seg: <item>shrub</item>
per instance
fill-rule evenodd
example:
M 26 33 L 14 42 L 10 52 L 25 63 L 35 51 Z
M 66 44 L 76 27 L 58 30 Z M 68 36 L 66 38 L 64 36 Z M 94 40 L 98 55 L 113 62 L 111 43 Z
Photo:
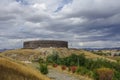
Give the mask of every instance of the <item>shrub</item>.
M 76 71 L 76 73 L 83 75 L 89 76 L 89 77 L 93 78 L 94 73 L 92 72 L 94 71 L 91 71 L 84 67 L 78 67 Z
M 85 66 L 86 68 L 92 70 L 97 69 L 102 67 L 113 68 L 115 64 L 115 67 L 118 71 L 119 69 L 118 70 L 116 64 L 111 62 L 104 59 L 98 59 L 94 60 L 90 59 L 86 59 Z M 117 65 L 118 65 L 118 64 L 117 63 Z
M 120 72 L 116 71 L 114 73 L 114 80 L 120 80 Z
M 114 71 L 109 68 L 100 68 L 96 70 L 96 75 L 95 79 L 98 80 L 112 80 L 114 75 Z
M 72 66 L 71 69 L 72 73 L 75 73 L 77 69 L 77 67 L 76 66 Z
M 72 66 L 79 66 L 79 65 L 83 66 L 84 64 L 86 59 L 84 55 L 83 54 L 77 55 L 75 54 L 70 55 L 69 57 L 61 58 L 60 57 L 61 65 L 66 65 L 67 67 Z
M 47 62 L 52 63 L 58 63 L 59 64 L 60 63 L 59 58 L 60 60 L 59 56 L 57 52 L 53 51 L 53 54 L 48 56 L 47 58 Z
M 83 67 L 78 67 L 76 71 L 78 73 L 82 75 L 84 75 L 88 73 L 89 71 L 89 70 Z
M 71 67 L 68 67 L 68 71 L 71 71 Z
M 84 54 L 80 54 L 79 56 L 78 54 L 78 58 L 77 61 L 78 59 L 77 63 L 78 61 L 78 66 L 84 66 L 85 64 L 86 59 Z
M 47 74 L 48 72 L 47 64 L 40 64 L 40 72 L 43 74 Z
M 38 61 L 40 63 L 44 63 L 44 60 L 41 58 L 39 58 Z
M 66 66 L 64 65 L 62 66 L 61 67 L 62 70 L 66 70 Z
M 95 73 L 92 71 L 88 71 L 90 72 L 86 73 L 86 75 L 92 78 L 94 78 Z
M 57 64 L 53 64 L 53 67 L 57 67 L 58 65 Z

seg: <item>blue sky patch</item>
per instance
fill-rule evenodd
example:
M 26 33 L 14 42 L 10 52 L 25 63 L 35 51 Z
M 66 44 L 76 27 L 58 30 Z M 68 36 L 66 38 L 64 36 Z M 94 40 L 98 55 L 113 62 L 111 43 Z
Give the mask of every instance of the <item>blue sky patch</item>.
M 25 0 L 15 0 L 18 2 L 23 5 L 28 5 L 28 2 Z
M 60 11 L 66 4 L 72 3 L 73 0 L 62 0 L 61 3 L 60 3 L 55 11 L 56 12 Z

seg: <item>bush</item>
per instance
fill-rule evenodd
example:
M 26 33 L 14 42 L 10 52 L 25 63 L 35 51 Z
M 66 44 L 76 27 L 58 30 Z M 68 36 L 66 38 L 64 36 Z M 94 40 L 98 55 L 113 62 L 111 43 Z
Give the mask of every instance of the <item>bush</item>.
M 48 63 L 53 63 L 60 64 L 60 59 L 58 53 L 54 51 L 53 54 L 48 56 L 47 59 L 46 59 Z
M 62 66 L 61 67 L 62 70 L 66 70 L 66 66 L 64 65 Z
M 57 67 L 58 65 L 57 64 L 53 64 L 53 67 Z
M 75 73 L 77 69 L 77 67 L 76 66 L 72 66 L 71 69 L 72 73 Z
M 116 71 L 115 71 L 114 75 L 114 79 L 112 80 L 120 80 L 120 72 Z
M 40 72 L 43 74 L 47 74 L 48 72 L 47 64 L 40 64 Z
M 118 63 L 116 66 L 116 64 L 111 62 L 104 59 L 100 59 L 94 60 L 90 59 L 86 59 L 85 66 L 86 68 L 92 70 L 97 69 L 103 67 L 111 68 L 115 67 L 118 71 L 117 67 Z M 114 67 L 114 65 L 115 65 L 115 66 Z
M 76 71 L 76 73 L 83 75 L 89 76 L 89 77 L 93 78 L 94 73 L 92 72 L 94 71 L 91 71 L 84 67 L 78 67 Z
M 85 55 L 84 54 L 80 54 L 79 56 L 78 54 L 78 66 L 84 66 L 86 61 Z
M 100 68 L 96 70 L 96 74 L 95 79 L 98 80 L 112 80 L 114 75 L 114 71 L 109 68 Z
M 95 73 L 92 71 L 88 71 L 90 72 L 86 73 L 86 75 L 92 78 L 94 78 Z
M 68 67 L 68 71 L 71 71 L 71 67 Z
M 44 63 L 44 60 L 41 58 L 39 58 L 38 61 L 40 63 Z
M 69 57 L 63 58 L 60 59 L 62 65 L 66 65 L 67 67 L 72 66 L 80 66 L 78 65 L 84 66 L 85 61 L 86 59 L 84 55 L 82 54 L 78 55 L 74 54 L 70 55 Z
M 83 67 L 78 67 L 76 71 L 78 73 L 82 75 L 84 75 L 88 73 L 89 71 L 89 70 Z

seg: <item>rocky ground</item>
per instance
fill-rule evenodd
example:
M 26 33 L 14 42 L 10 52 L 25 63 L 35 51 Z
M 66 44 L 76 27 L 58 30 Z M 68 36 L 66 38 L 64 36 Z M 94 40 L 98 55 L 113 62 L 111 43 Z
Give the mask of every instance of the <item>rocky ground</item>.
M 50 69 L 48 74 L 46 75 L 53 80 L 84 80 L 86 79 L 82 78 L 75 76 L 65 73 L 57 71 L 53 69 Z

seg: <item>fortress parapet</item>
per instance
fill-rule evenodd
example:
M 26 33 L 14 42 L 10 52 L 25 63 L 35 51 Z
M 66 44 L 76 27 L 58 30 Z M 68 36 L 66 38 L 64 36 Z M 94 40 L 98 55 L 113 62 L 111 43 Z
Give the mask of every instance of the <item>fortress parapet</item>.
M 48 48 L 52 47 L 57 48 L 68 48 L 68 43 L 69 42 L 65 41 L 51 40 L 38 40 L 34 41 L 28 41 L 24 42 L 24 48 L 33 48 L 31 49 L 40 48 L 38 47 L 43 48 Z

